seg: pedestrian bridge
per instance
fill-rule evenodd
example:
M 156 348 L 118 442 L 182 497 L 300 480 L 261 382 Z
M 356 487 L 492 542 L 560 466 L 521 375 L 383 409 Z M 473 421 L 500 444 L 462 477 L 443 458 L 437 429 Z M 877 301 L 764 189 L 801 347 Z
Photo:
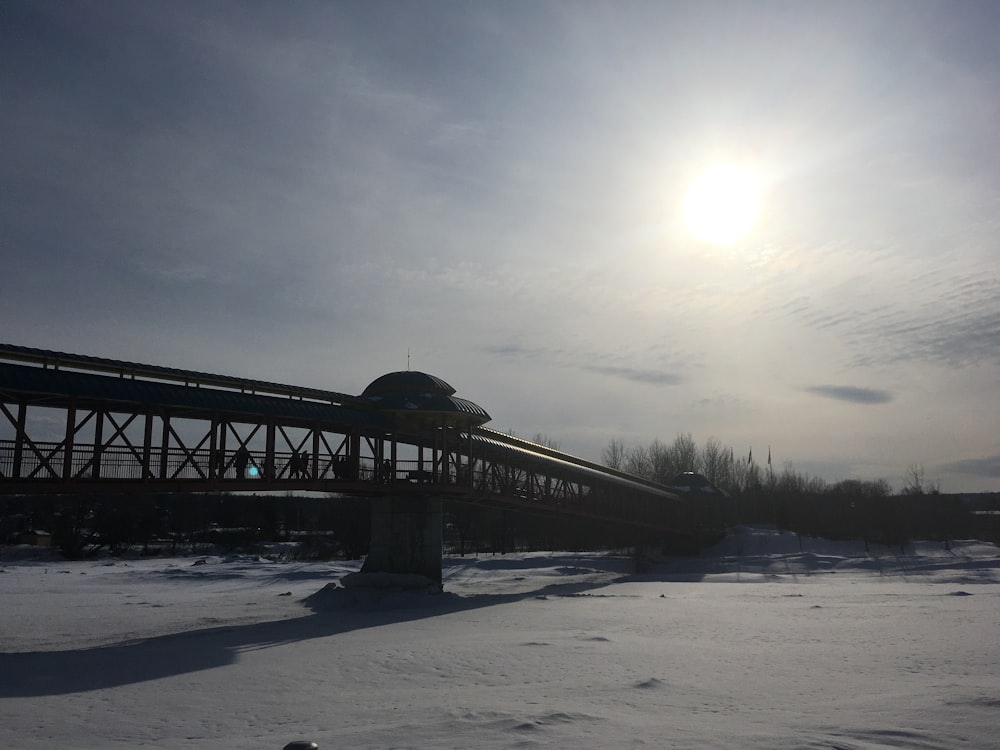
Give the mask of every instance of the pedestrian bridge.
M 306 491 L 373 498 L 372 565 L 392 572 L 435 571 L 440 582 L 440 516 L 443 499 L 634 527 L 641 533 L 695 534 L 687 504 L 666 487 L 483 426 L 491 417 L 478 405 L 455 395 L 455 389 L 437 377 L 409 370 L 380 376 L 358 395 L 0 344 L 0 496 L 84 493 Z M 400 561 L 400 538 L 415 540 Z

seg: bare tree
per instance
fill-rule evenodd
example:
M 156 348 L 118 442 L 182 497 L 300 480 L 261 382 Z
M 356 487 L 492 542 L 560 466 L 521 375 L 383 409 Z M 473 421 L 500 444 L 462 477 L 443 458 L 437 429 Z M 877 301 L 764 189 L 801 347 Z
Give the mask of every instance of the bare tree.
M 629 473 L 648 479 L 652 479 L 652 464 L 650 457 L 649 450 L 641 446 L 636 446 L 629 452 L 625 462 L 624 470 Z
M 905 495 L 921 495 L 925 494 L 924 483 L 924 470 L 922 465 L 913 463 L 908 466 L 904 475 L 904 484 L 899 493 Z
M 531 442 L 535 443 L 554 450 L 560 450 L 560 442 L 539 431 L 532 437 Z
M 881 478 L 870 480 L 866 483 L 868 486 L 868 494 L 872 497 L 886 497 L 892 494 L 892 487 L 888 480 Z M 936 495 L 937 490 L 935 490 Z
M 648 478 L 663 484 L 669 484 L 677 472 L 675 463 L 669 447 L 656 438 L 650 445 L 648 450 L 648 454 L 650 465 L 650 475 Z
M 612 438 L 602 452 L 601 457 L 602 463 L 612 469 L 619 470 L 623 470 L 626 462 L 626 449 L 622 439 Z
M 928 482 L 925 478 L 925 474 L 923 465 L 914 463 L 909 465 L 904 476 L 904 484 L 899 494 L 909 495 L 940 494 L 940 486 L 938 482 Z
M 685 471 L 691 471 L 695 472 L 700 470 L 699 461 L 699 451 L 691 433 L 677 435 L 669 450 L 671 461 L 673 465 L 673 474 Z
M 705 443 L 700 452 L 699 462 L 702 472 L 713 485 L 720 486 L 726 482 L 729 472 L 730 454 L 715 437 L 710 437 Z

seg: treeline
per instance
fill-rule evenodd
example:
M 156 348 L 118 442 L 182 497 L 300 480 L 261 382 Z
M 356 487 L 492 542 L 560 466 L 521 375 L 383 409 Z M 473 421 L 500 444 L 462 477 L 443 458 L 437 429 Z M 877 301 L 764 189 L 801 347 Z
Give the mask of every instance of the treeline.
M 631 547 L 638 542 L 652 541 L 656 538 L 652 535 L 644 537 L 636 530 L 587 519 L 536 512 L 515 511 L 454 501 L 445 501 L 445 553 L 454 555 L 561 550 L 574 551 L 619 549 Z
M 1000 543 L 1000 516 L 974 513 L 957 496 L 941 494 L 939 484 L 927 480 L 922 466 L 915 464 L 908 466 L 898 493 L 887 479 L 846 479 L 832 482 L 797 471 L 789 462 L 779 471 L 774 471 L 768 455 L 763 466 L 749 454 L 740 456 L 713 438 L 700 447 L 689 434 L 681 434 L 670 445 L 655 439 L 650 445 L 628 448 L 619 440 L 611 440 L 601 456 L 605 465 L 668 485 L 681 473 L 689 470 L 703 475 L 726 495 L 697 494 L 691 501 L 702 506 L 700 518 L 711 518 L 718 527 L 728 528 L 740 524 L 774 524 L 778 528 L 804 535 L 898 545 L 916 539 L 949 541 L 958 538 L 976 538 Z
M 162 494 L 94 495 L 0 498 L 0 543 L 14 544 L 25 540 L 31 532 L 46 531 L 53 546 L 68 558 L 78 558 L 104 551 L 113 554 L 184 554 L 211 550 L 261 552 L 275 543 L 294 542 L 292 554 L 298 559 L 362 558 L 368 551 L 370 531 L 370 501 L 366 498 L 273 495 L 187 494 Z M 591 521 L 517 512 L 450 501 L 444 505 L 445 554 L 495 553 L 557 549 L 586 550 L 628 547 L 636 542 L 635 532 L 626 533 Z
M 602 452 L 601 461 L 606 466 L 667 485 L 671 484 L 676 476 L 684 472 L 695 472 L 704 476 L 716 487 L 734 496 L 756 491 L 766 487 L 771 490 L 813 495 L 844 492 L 851 494 L 877 497 L 892 494 L 892 485 L 885 479 L 867 480 L 849 479 L 834 483 L 796 471 L 789 462 L 779 473 L 772 468 L 770 455 L 754 458 L 751 449 L 746 455 L 736 454 L 733 448 L 724 446 L 718 439 L 710 438 L 700 447 L 690 434 L 679 434 L 669 445 L 655 438 L 647 447 L 641 445 L 628 447 L 619 439 L 612 439 Z M 919 468 L 920 493 L 930 490 Z
M 783 489 L 775 485 L 764 485 L 736 497 L 708 497 L 708 503 L 715 507 L 726 528 L 741 524 L 772 524 L 781 529 L 805 536 L 850 540 L 901 546 L 915 540 L 938 540 L 946 544 L 955 539 L 973 538 L 1000 543 L 1000 515 L 975 512 L 964 504 L 960 496 L 940 494 L 872 494 L 869 488 L 860 488 L 852 482 L 838 482 L 817 493 L 802 492 L 797 489 Z
M 116 554 L 128 552 L 177 554 L 211 548 L 253 552 L 267 542 L 298 541 L 299 557 L 331 558 L 337 556 L 355 559 L 367 554 L 370 530 L 369 500 L 362 498 L 280 496 L 276 495 L 196 494 L 158 494 L 94 495 L 0 498 L 0 542 L 13 543 L 23 538 L 27 532 L 43 530 L 50 535 L 51 545 L 72 559 L 103 550 Z

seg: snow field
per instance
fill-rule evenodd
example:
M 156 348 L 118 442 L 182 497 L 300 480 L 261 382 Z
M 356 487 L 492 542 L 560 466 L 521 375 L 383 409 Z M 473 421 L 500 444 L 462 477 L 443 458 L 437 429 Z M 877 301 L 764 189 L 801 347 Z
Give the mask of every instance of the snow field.
M 160 559 L 73 562 L 0 560 L 0 748 L 280 748 L 293 739 L 313 739 L 322 748 L 851 748 L 994 748 L 1000 735 L 1000 549 L 976 542 L 918 545 L 902 552 L 802 539 L 765 530 L 744 530 L 699 558 L 661 559 L 647 575 L 632 575 L 626 557 L 595 554 L 545 553 L 447 560 L 442 595 L 343 590 L 325 585 L 358 568 L 356 563 L 272 563 L 248 558 Z

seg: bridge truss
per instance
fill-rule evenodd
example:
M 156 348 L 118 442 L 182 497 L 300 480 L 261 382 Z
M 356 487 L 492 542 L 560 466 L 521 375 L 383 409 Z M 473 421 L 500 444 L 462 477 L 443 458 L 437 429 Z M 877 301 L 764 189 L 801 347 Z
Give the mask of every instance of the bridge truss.
M 415 429 L 360 396 L 0 344 L 0 496 L 84 493 L 309 491 L 354 496 L 435 497 L 672 532 L 692 530 L 688 510 L 678 497 L 659 485 L 473 424 L 442 423 Z

